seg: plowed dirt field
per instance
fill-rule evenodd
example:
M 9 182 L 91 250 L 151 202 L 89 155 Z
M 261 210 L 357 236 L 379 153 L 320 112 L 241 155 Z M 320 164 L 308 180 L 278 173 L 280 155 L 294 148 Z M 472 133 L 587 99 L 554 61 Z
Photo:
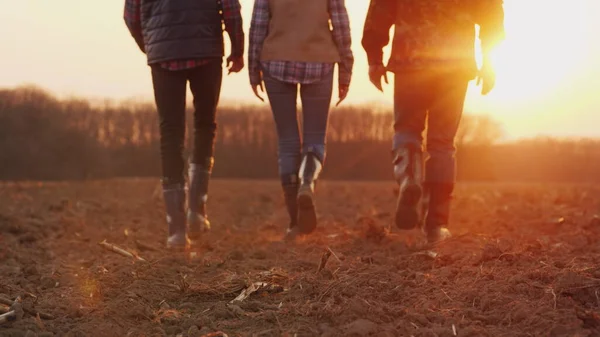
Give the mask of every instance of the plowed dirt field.
M 292 244 L 280 242 L 287 220 L 277 181 L 214 180 L 210 186 L 209 213 L 214 230 L 187 253 L 171 254 L 164 249 L 166 231 L 161 194 L 156 180 L 130 179 L 74 183 L 0 183 L 0 297 L 10 300 L 20 297 L 27 312 L 22 320 L 0 324 L 0 336 L 434 336 L 600 336 L 600 217 L 600 187 L 582 185 L 462 184 L 457 188 L 451 228 L 454 238 L 432 249 L 423 244 L 420 232 L 402 232 L 390 226 L 395 204 L 394 183 L 320 182 L 317 199 L 320 222 L 317 233 Z M 104 240 L 131 252 L 144 260 L 122 256 L 98 244 Z

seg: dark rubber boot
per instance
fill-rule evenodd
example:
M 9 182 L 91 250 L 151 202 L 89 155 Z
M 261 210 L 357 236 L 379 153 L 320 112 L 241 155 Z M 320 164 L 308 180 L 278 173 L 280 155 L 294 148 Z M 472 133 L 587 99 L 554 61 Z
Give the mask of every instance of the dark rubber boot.
M 421 150 L 416 147 L 404 147 L 396 150 L 394 160 L 394 175 L 399 186 L 399 193 L 397 203 L 395 218 L 395 223 L 398 228 L 404 230 L 411 230 L 421 224 L 423 217 L 421 203 L 423 194 L 422 181 L 423 155 Z
M 187 217 L 189 229 L 189 235 L 192 240 L 198 240 L 202 235 L 204 233 L 210 230 L 211 226 L 207 214 L 206 205 L 208 197 L 208 188 L 212 165 L 212 159 L 208 161 L 207 165 L 203 165 L 191 163 L 189 167 L 189 197 Z
M 429 202 L 424 228 L 423 229 L 426 235 L 428 243 L 433 244 L 442 241 L 451 237 L 451 233 L 447 228 L 449 224 L 450 213 L 452 197 L 454 188 L 454 184 L 450 183 L 428 183 L 426 186 L 428 192 Z
M 185 190 L 182 184 L 173 185 L 163 186 L 163 194 L 165 205 L 168 230 L 167 248 L 171 249 L 182 250 L 186 248 L 189 243 L 186 231 L 185 202 Z
M 290 219 L 289 226 L 286 232 L 285 240 L 293 240 L 299 235 L 298 218 L 298 199 L 297 201 L 299 187 L 298 176 L 296 175 L 290 175 L 288 176 L 282 176 L 281 179 L 283 191 L 284 200 Z
M 299 174 L 300 180 L 300 184 L 297 198 L 298 202 L 298 222 L 299 232 L 303 234 L 310 234 L 317 228 L 317 218 L 314 197 L 316 183 L 322 168 L 322 164 L 318 158 L 314 153 L 308 152 L 304 157 L 302 161 Z

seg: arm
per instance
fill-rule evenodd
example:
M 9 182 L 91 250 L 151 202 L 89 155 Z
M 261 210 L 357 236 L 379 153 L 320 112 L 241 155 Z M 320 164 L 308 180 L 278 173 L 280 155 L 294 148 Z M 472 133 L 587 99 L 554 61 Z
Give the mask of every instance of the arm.
M 268 0 L 255 0 L 249 33 L 249 73 L 251 85 L 255 86 L 261 84 L 262 80 L 260 66 L 260 56 L 264 40 L 267 36 L 270 17 L 269 5 Z
M 351 33 L 348 14 L 346 9 L 344 0 L 329 0 L 329 10 L 331 21 L 333 28 L 332 34 L 340 54 L 341 60 L 339 71 L 339 87 L 347 87 L 350 85 L 354 60 L 353 53 L 351 49 Z
M 141 5 L 140 0 L 125 0 L 124 19 L 127 26 L 130 32 L 141 51 L 145 53 L 145 50 L 142 32 L 141 21 Z
M 484 62 L 489 62 L 491 52 L 505 37 L 504 19 L 503 0 L 482 0 L 477 15 L 477 22 L 480 27 L 479 37 L 481 44 Z
M 503 0 L 481 0 L 478 4 L 476 19 L 480 27 L 479 37 L 481 42 L 483 60 L 482 67 L 478 76 L 477 84 L 482 83 L 482 88 L 481 95 L 487 95 L 495 86 L 495 74 L 491 56 L 492 50 L 505 38 Z
M 239 0 L 223 0 L 223 18 L 225 25 L 225 29 L 229 36 L 231 43 L 231 57 L 243 57 L 245 38 L 243 28 L 243 22 L 241 12 L 241 6 Z
M 367 15 L 363 32 L 362 45 L 367 54 L 369 65 L 383 65 L 383 49 L 389 42 L 389 33 L 390 29 L 395 22 L 396 8 L 397 0 L 371 0 L 370 6 Z

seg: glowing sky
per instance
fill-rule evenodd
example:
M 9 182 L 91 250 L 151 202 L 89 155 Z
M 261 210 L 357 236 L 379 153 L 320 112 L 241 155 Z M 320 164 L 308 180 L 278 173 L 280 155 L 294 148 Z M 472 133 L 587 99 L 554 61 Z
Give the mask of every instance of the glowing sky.
M 466 106 L 466 112 L 490 113 L 504 125 L 508 137 L 529 137 L 541 134 L 559 136 L 600 136 L 600 20 L 600 0 L 505 0 L 507 39 L 498 51 L 498 82 L 495 92 L 482 98 L 473 84 L 469 93 Z M 126 99 L 131 98 L 152 99 L 152 90 L 149 71 L 141 54 L 127 31 L 122 18 L 123 0 L 88 1 L 76 0 L 0 0 L 0 87 L 10 87 L 25 84 L 36 84 L 60 96 L 71 95 L 98 98 Z M 368 83 L 366 57 L 360 45 L 362 26 L 368 5 L 368 0 L 345 0 L 352 23 L 356 62 L 355 74 L 347 103 L 362 103 L 376 101 L 392 104 L 391 85 L 382 95 Z M 222 101 L 255 102 L 248 81 L 247 72 L 224 77 Z M 246 30 L 249 24 L 253 0 L 241 0 Z

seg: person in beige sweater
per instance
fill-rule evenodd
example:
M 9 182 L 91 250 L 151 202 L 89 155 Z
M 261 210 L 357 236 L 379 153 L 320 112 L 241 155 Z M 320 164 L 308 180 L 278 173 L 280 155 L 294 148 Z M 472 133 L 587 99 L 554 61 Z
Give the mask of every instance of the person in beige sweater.
M 278 137 L 279 171 L 290 222 L 285 239 L 293 239 L 299 235 L 312 233 L 318 224 L 314 200 L 315 184 L 323 167 L 326 151 L 326 133 L 333 86 L 333 74 L 335 63 L 339 64 L 339 104 L 348 94 L 354 60 L 352 51 L 349 21 L 344 0 L 255 0 L 250 30 L 249 63 L 250 82 L 256 96 L 263 101 L 259 91 L 265 86 L 275 121 Z M 303 130 L 300 138 L 297 114 L 297 103 L 298 89 L 302 100 Z

